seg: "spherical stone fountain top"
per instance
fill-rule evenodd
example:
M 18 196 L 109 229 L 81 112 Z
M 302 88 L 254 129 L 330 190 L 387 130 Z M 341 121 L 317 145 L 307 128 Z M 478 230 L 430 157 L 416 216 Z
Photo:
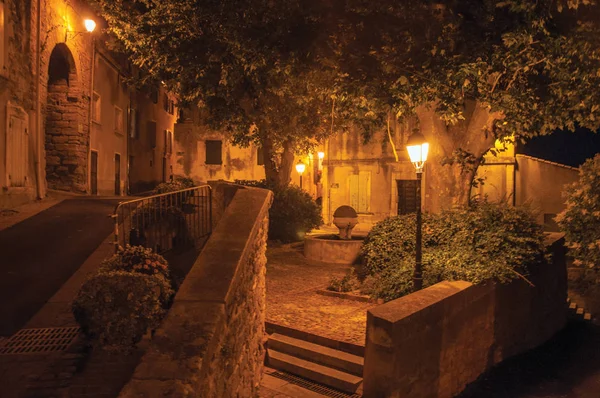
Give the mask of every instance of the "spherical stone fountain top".
M 341 240 L 347 240 L 351 239 L 352 230 L 358 223 L 358 214 L 351 206 L 343 205 L 336 209 L 333 215 L 333 222 L 339 230 L 339 235 Z

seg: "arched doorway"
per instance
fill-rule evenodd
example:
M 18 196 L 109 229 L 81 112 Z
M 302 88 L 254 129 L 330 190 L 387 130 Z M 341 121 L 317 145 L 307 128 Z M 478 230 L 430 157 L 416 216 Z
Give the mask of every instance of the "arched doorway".
M 53 189 L 78 192 L 86 192 L 87 166 L 87 148 L 88 140 L 83 128 L 85 109 L 81 96 L 81 92 L 74 60 L 70 50 L 64 43 L 59 43 L 54 48 L 50 57 L 48 76 L 48 85 L 45 130 L 46 178 L 49 189 Z

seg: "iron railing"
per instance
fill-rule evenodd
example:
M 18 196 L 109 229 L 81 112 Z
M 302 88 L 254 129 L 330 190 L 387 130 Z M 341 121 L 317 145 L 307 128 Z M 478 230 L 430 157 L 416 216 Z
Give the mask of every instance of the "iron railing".
M 163 253 L 173 249 L 184 249 L 196 246 L 210 235 L 212 222 L 211 203 L 211 186 L 205 185 L 172 192 L 145 197 L 139 199 L 122 202 L 117 205 L 113 214 L 114 222 L 114 242 L 115 250 L 128 244 L 134 246 L 139 245 L 151 248 L 158 253 Z

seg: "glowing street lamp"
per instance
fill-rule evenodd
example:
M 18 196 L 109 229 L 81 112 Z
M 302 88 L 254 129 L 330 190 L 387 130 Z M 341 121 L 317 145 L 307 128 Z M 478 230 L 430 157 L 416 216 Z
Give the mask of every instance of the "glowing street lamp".
M 91 33 L 95 30 L 96 26 L 96 22 L 94 20 L 90 19 L 85 19 L 84 21 L 84 25 L 87 32 Z
M 318 154 L 318 159 L 322 161 L 324 159 L 325 155 L 325 153 L 321 151 L 320 151 L 316 154 Z
M 418 132 L 414 132 L 408 139 L 406 147 L 411 161 L 414 165 L 416 169 L 417 178 L 416 193 L 416 259 L 413 280 L 413 285 L 414 291 L 422 290 L 422 237 L 421 192 L 423 167 L 428 155 L 429 145 L 423 135 Z
M 302 175 L 304 172 L 306 168 L 306 165 L 302 162 L 298 162 L 295 167 L 297 172 L 299 173 L 300 179 L 300 189 L 302 189 Z

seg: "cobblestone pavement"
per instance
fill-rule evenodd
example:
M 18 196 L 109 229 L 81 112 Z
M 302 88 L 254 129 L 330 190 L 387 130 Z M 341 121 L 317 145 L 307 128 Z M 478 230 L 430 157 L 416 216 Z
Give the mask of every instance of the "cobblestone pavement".
M 267 253 L 267 321 L 323 336 L 364 346 L 366 327 L 366 310 L 376 305 L 375 304 L 319 295 L 316 290 L 325 288 L 332 277 L 342 277 L 350 267 L 342 265 L 312 263 L 305 259 L 302 253 L 302 246 L 286 245 L 274 246 L 270 241 Z

